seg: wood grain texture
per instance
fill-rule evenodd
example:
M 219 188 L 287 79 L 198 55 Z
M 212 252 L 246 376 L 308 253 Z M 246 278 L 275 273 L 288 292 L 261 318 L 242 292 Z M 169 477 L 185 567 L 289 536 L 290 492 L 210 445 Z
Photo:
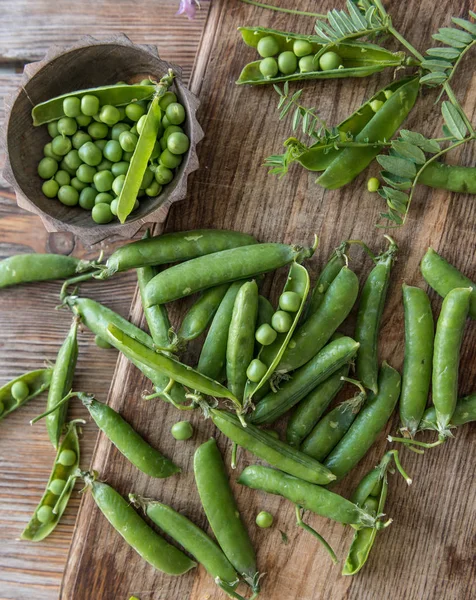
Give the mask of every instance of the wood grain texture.
M 63 0 L 54 2 L 32 0 L 21 3 L 5 0 L 2 4 L 4 18 L 0 25 L 0 123 L 4 123 L 3 100 L 20 85 L 23 63 L 41 58 L 52 43 L 69 44 L 89 33 L 103 38 L 123 31 L 135 42 L 159 45 L 162 57 L 182 66 L 185 82 L 189 77 L 206 15 L 208 2 L 204 2 L 196 20 L 191 22 L 182 16 L 175 16 L 178 2 L 174 0 L 129 2 L 103 1 L 99 3 L 87 0 L 78 5 Z M 46 396 L 39 396 L 0 424 L 0 600 L 53 600 L 57 598 L 80 501 L 79 485 L 60 524 L 48 539 L 38 544 L 20 542 L 18 538 L 42 495 L 50 472 L 54 454 L 43 423 L 30 428 L 29 421 L 43 410 Z M 28 370 L 36 368 L 46 360 L 53 360 L 67 332 L 71 317 L 68 311 L 55 311 L 60 286 L 56 281 L 2 290 L 0 296 L 0 385 Z M 69 233 L 48 234 L 38 217 L 27 213 L 16 205 L 13 192 L 7 183 L 0 179 L 0 260 L 16 253 L 33 252 L 55 252 L 87 258 L 97 257 L 102 248 L 107 256 L 125 241 L 112 238 L 88 249 Z M 117 358 L 117 352 L 102 350 L 95 346 L 92 335 L 86 331 L 79 336 L 80 356 L 74 384 L 77 389 L 91 389 L 104 401 L 107 395 Z M 104 284 L 91 283 L 81 291 L 127 317 L 136 285 L 135 273 L 127 273 Z M 89 466 L 98 429 L 89 421 L 81 437 L 82 465 Z M 88 418 L 88 412 L 74 404 L 68 416 Z M 4 162 L 4 154 L 0 152 L 0 168 Z
M 268 13 L 232 0 L 213 2 L 191 83 L 201 100 L 200 120 L 207 134 L 198 153 L 202 168 L 193 176 L 191 201 L 185 208 L 173 207 L 167 224 L 169 231 L 199 227 L 226 227 L 254 233 L 261 240 L 308 243 L 316 230 L 321 236 L 321 248 L 309 264 L 315 277 L 331 250 L 343 238 L 362 238 L 376 249 L 383 247 L 382 233 L 373 228 L 383 204 L 380 198 L 365 191 L 366 172 L 345 189 L 327 193 L 313 185 L 314 176 L 296 167 L 282 180 L 273 179 L 259 166 L 267 155 L 280 151 L 282 140 L 289 134 L 289 123 L 277 123 L 276 96 L 269 88 L 238 88 L 233 84 L 243 65 L 256 57 L 253 51 L 239 42 L 237 25 L 260 25 L 296 31 L 311 31 L 310 19 Z M 343 578 L 314 539 L 294 527 L 294 508 L 285 500 L 249 490 L 235 484 L 236 473 L 230 474 L 238 504 L 258 552 L 259 570 L 266 572 L 261 597 L 265 600 L 318 600 L 331 599 L 454 600 L 474 598 L 476 511 L 474 505 L 475 427 L 469 426 L 458 431 L 455 439 L 421 457 L 403 450 L 403 461 L 415 483 L 410 490 L 398 476 L 392 478 L 387 510 L 395 523 L 379 536 L 365 571 L 353 578 Z M 223 598 L 202 568 L 177 579 L 161 575 L 141 561 L 110 528 L 87 495 L 83 499 L 62 588 L 61 600 L 78 600 L 89 597 L 111 600 L 134 593 L 143 600 Z M 124 495 L 131 491 L 160 499 L 208 528 L 193 482 L 192 459 L 194 448 L 214 434 L 229 464 L 231 445 L 197 414 L 187 415 L 196 427 L 196 436 L 188 443 L 175 442 L 169 434 L 170 425 L 182 417 L 169 406 L 158 403 L 141 404 L 139 398 L 145 382 L 123 359 L 119 361 L 109 397 L 110 404 L 121 411 L 144 435 L 183 467 L 183 474 L 158 483 L 142 475 L 125 461 L 101 435 L 91 465 Z M 394 234 L 400 246 L 382 326 L 379 356 L 401 369 L 403 356 L 403 310 L 401 300 L 401 282 L 425 286 L 417 267 L 429 243 L 471 276 L 475 277 L 475 204 L 473 198 L 424 189 L 419 190 L 407 226 Z M 303 101 L 316 106 L 328 123 L 337 123 L 392 78 L 392 71 L 368 79 L 306 83 Z M 427 1 L 391 5 L 395 23 L 421 50 L 429 45 L 431 32 L 448 22 L 451 14 L 466 15 L 470 4 L 445 0 L 436 4 Z M 407 119 L 406 127 L 437 135 L 442 124 L 430 92 Z M 476 389 L 476 330 L 473 322 L 467 328 L 462 356 L 461 393 Z M 335 489 L 348 495 L 362 475 L 378 462 L 388 445 L 383 433 L 361 464 Z M 328 539 L 342 558 L 353 535 L 350 530 L 310 515 L 307 520 Z M 476 110 L 476 80 L 469 58 L 454 84 L 473 122 Z M 262 531 L 253 525 L 256 513 L 264 508 L 275 515 L 275 527 Z M 284 270 L 265 280 L 264 289 L 275 300 L 285 280 Z M 359 251 L 353 250 L 351 264 L 363 281 L 371 266 Z M 465 150 L 451 159 L 473 165 L 475 151 Z M 257 460 L 242 450 L 237 471 Z M 199 342 L 192 344 L 185 358 L 193 364 L 198 355 Z M 137 295 L 130 313 L 139 321 L 141 311 Z M 175 323 L 183 313 L 184 306 L 180 302 L 171 313 Z M 437 315 L 442 302 L 432 293 L 433 307 Z M 302 9 L 316 10 L 315 2 L 301 2 Z M 352 315 L 344 330 L 351 333 L 356 315 Z M 328 1 L 318 4 L 322 11 L 334 6 Z M 280 530 L 288 534 L 288 545 L 282 543 Z M 394 431 L 397 425 L 396 415 L 387 430 Z

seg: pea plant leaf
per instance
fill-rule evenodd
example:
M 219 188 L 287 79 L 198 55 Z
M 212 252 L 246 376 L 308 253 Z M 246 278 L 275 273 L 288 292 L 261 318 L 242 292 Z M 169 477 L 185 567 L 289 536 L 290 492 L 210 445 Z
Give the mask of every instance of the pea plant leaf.
M 457 139 L 461 140 L 465 137 L 468 132 L 466 125 L 459 111 L 452 103 L 448 101 L 444 101 L 442 104 L 442 114 L 446 125 L 451 134 Z

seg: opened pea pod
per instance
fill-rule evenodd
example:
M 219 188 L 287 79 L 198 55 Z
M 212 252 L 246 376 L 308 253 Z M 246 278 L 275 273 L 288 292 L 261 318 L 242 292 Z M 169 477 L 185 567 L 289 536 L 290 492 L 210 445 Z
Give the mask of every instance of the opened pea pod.
M 0 388 L 0 420 L 4 418 L 31 399 L 48 389 L 51 381 L 52 373 L 52 368 L 41 369 L 25 373 L 7 383 Z
M 313 36 L 305 35 L 259 27 L 239 27 L 243 40 L 247 45 L 256 48 L 262 59 L 252 62 L 245 66 L 236 83 L 253 85 L 307 79 L 324 79 L 354 77 L 364 77 L 380 71 L 388 67 L 397 67 L 408 63 L 404 52 L 391 52 L 374 44 L 348 42 L 337 45 L 323 45 Z

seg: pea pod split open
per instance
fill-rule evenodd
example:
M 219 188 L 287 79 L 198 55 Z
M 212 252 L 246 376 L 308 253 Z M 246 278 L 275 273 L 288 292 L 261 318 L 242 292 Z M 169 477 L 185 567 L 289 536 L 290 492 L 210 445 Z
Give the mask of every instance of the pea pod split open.
M 316 60 L 313 71 L 301 72 L 298 68 L 291 74 L 278 73 L 274 76 L 266 77 L 260 71 L 261 60 L 252 62 L 245 66 L 236 82 L 238 84 L 265 84 L 288 81 L 311 79 L 327 79 L 353 77 L 364 77 L 380 71 L 388 67 L 396 67 L 406 64 L 406 55 L 402 52 L 392 52 L 374 44 L 357 42 L 346 42 L 338 45 L 335 49 L 342 61 L 342 65 L 337 68 L 329 70 L 320 70 Z M 293 51 L 293 45 L 296 40 L 302 40 L 308 42 L 311 46 L 309 54 L 316 55 L 325 47 L 311 35 L 305 35 L 259 27 L 239 27 L 243 40 L 247 45 L 256 48 L 260 40 L 265 37 L 272 36 L 276 42 L 276 54 L 288 51 Z
M 476 421 L 476 394 L 472 394 L 458 400 L 450 422 L 449 427 L 457 427 L 470 422 Z M 419 424 L 419 430 L 438 430 L 436 411 L 435 407 L 433 406 L 425 411 Z
M 52 371 L 51 367 L 46 369 L 41 369 L 25 373 L 7 383 L 0 388 L 0 420 L 4 418 L 31 399 L 48 389 L 51 381 Z M 15 391 L 20 385 L 20 394 Z

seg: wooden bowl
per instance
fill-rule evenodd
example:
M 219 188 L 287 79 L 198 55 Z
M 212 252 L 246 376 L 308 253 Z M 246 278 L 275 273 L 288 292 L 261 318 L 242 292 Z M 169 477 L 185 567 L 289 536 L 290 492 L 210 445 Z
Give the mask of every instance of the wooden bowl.
M 160 223 L 164 221 L 171 203 L 184 199 L 186 195 L 188 175 L 198 168 L 196 145 L 203 137 L 203 132 L 195 117 L 199 101 L 185 86 L 181 80 L 181 69 L 160 59 L 156 46 L 133 44 L 125 34 L 101 40 L 86 36 L 67 49 L 56 46 L 52 47 L 42 61 L 31 63 L 25 66 L 22 84 L 18 92 L 6 101 L 6 121 L 3 140 L 7 157 L 3 175 L 15 190 L 18 206 L 39 215 L 48 231 L 71 231 L 87 244 L 94 244 L 112 235 L 130 238 L 147 222 Z M 102 225 L 94 224 L 90 212 L 77 207 L 67 207 L 56 199 L 48 199 L 41 191 L 42 181 L 37 173 L 38 162 L 43 156 L 43 147 L 50 140 L 46 126 L 34 127 L 32 123 L 31 110 L 34 105 L 59 95 L 81 89 L 113 84 L 120 80 L 135 82 L 150 76 L 157 80 L 171 68 L 177 74 L 172 89 L 186 109 L 187 117 L 184 128 L 190 139 L 190 148 L 176 172 L 174 180 L 164 188 L 160 196 L 141 200 L 139 208 L 131 214 L 124 225 L 116 221 Z

